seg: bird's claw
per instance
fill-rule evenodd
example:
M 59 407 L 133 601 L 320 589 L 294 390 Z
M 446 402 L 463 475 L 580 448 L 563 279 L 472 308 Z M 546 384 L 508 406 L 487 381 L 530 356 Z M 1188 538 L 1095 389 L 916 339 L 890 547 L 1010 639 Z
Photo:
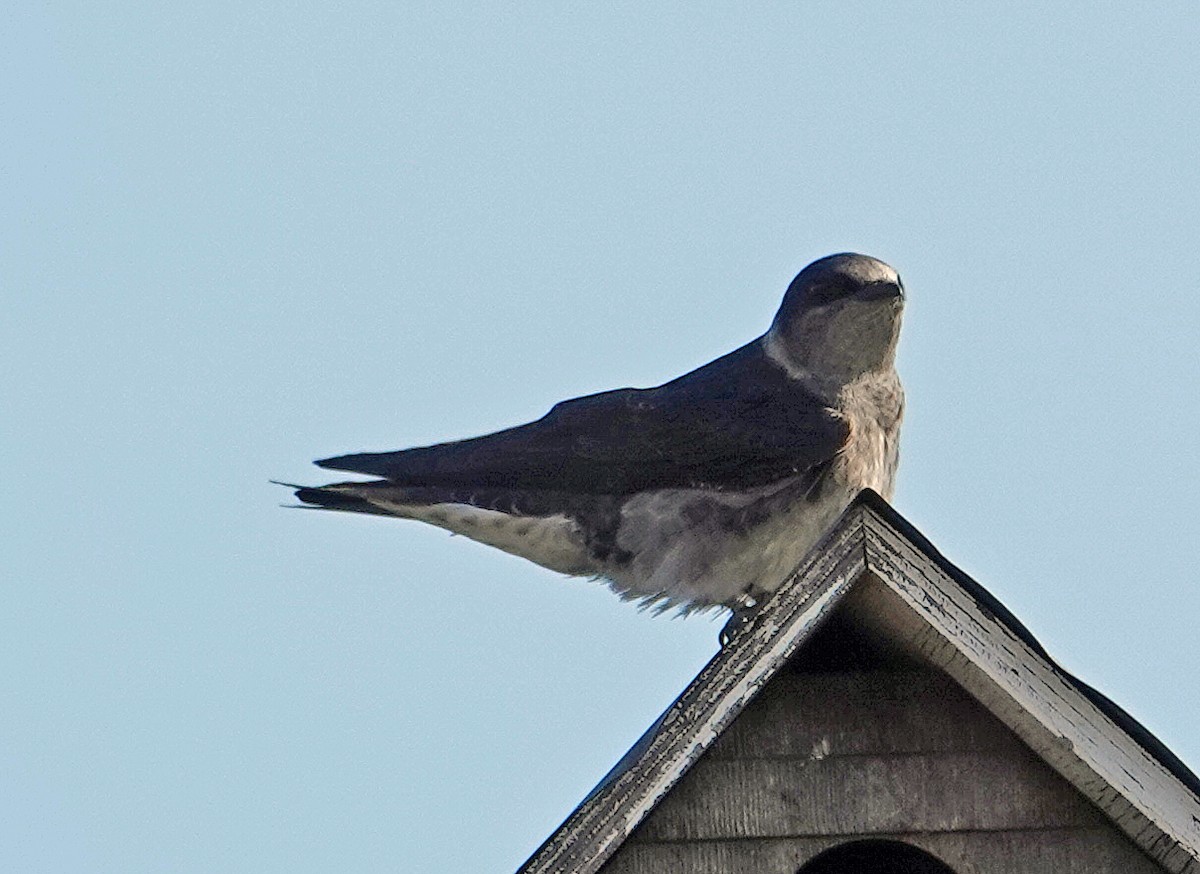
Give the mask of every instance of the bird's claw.
M 746 592 L 730 607 L 732 614 L 721 630 L 719 637 L 719 641 L 722 648 L 729 644 L 734 637 L 754 619 L 761 606 L 761 602 Z

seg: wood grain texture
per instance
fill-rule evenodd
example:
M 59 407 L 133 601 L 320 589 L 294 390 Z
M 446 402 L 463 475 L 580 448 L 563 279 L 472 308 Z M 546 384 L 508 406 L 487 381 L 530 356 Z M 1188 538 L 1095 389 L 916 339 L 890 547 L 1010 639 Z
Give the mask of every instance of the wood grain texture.
M 880 835 L 916 845 L 947 863 L 959 874 L 1158 874 L 1161 869 L 1112 828 L 1093 828 L 996 832 L 906 833 Z M 601 870 L 607 874 L 795 874 L 800 867 L 819 853 L 854 837 L 847 835 L 803 838 L 656 843 L 627 843 Z
M 635 833 L 629 841 L 668 841 L 768 837 L 1081 827 L 1098 827 L 1105 822 L 1097 809 L 1035 755 L 1010 731 L 938 670 L 880 670 L 805 674 L 782 670 Z
M 1014 734 L 984 711 L 959 685 L 940 672 L 908 670 L 807 674 L 782 671 L 707 753 L 705 759 L 758 757 L 973 751 L 1007 751 L 1023 755 L 1025 747 Z
M 673 840 L 837 834 L 868 834 L 901 831 L 989 830 L 1099 825 L 1102 816 L 1057 775 L 1030 758 L 978 753 L 942 753 L 881 756 L 852 756 L 818 759 L 706 760 L 699 763 L 673 793 L 655 810 L 631 840 Z

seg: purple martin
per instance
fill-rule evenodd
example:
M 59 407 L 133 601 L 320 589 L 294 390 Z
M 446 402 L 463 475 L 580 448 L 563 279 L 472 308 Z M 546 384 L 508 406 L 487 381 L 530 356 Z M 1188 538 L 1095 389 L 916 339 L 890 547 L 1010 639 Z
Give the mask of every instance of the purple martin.
M 904 393 L 893 365 L 905 295 L 897 271 L 875 258 L 849 253 L 829 256 L 807 266 L 794 278 L 768 331 L 743 347 L 658 387 L 619 389 L 560 402 L 539 420 L 480 437 L 393 452 L 350 454 L 318 461 L 319 466 L 379 478 L 297 489 L 299 500 L 318 507 L 420 520 L 516 555 L 563 574 L 603 579 L 619 596 L 661 609 L 749 608 L 778 587 L 862 488 L 892 498 Z

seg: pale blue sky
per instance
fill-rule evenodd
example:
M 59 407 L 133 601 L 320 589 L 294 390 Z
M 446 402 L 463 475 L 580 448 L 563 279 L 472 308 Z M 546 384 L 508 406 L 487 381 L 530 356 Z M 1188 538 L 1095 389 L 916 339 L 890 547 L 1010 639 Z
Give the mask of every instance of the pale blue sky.
M 853 248 L 892 262 L 911 293 L 899 363 L 910 397 L 896 507 L 1022 618 L 1059 660 L 1128 708 L 1193 767 L 1200 766 L 1200 604 L 1192 561 L 1200 529 L 1200 358 L 1199 22 L 1193 4 L 1044 4 L 1015 13 L 979 4 L 444 5 L 40 4 L 6 8 L 2 41 L 0 431 L 5 456 L 0 651 L 0 870 L 60 872 L 513 871 L 714 652 L 720 622 L 641 615 L 603 590 L 415 524 L 284 510 L 268 478 L 321 482 L 311 458 L 474 435 L 539 416 L 558 399 L 623 385 L 652 385 L 734 348 L 765 329 L 793 272 L 820 255 Z

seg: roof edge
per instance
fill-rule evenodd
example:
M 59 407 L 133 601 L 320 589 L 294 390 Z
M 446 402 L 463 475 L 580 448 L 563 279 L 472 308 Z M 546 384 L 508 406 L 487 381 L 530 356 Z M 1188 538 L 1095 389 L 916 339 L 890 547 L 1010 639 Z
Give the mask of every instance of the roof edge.
M 927 538 L 874 491 L 867 489 L 861 492 L 855 501 L 909 542 L 944 573 L 974 598 L 979 608 L 1005 626 L 1067 680 L 1119 727 L 1131 736 L 1149 753 L 1166 767 L 1195 795 L 1200 799 L 1200 777 L 1133 716 L 1111 699 L 1058 664 L 1026 626 L 1001 602 L 989 591 L 946 558 Z M 874 550 L 869 550 L 868 565 L 877 560 Z
M 869 571 L 905 603 L 930 632 L 920 644 L 924 654 L 1026 742 L 1048 764 L 1109 817 L 1112 822 L 1154 860 L 1176 874 L 1200 874 L 1200 780 L 1181 760 L 1120 706 L 1058 665 L 1025 627 L 990 592 L 943 557 L 922 535 L 877 496 L 863 495 Z

